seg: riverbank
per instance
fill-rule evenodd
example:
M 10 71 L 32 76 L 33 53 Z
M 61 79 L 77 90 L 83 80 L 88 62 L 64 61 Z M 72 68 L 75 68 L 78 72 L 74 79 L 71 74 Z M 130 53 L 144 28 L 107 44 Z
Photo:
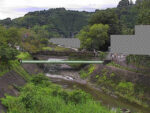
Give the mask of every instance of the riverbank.
M 74 82 L 85 85 L 89 85 L 92 86 L 93 89 L 96 88 L 104 93 L 109 95 L 115 98 L 115 99 L 119 98 L 126 103 L 134 106 L 134 109 L 139 109 L 134 111 L 139 111 L 141 110 L 145 112 L 146 113 L 148 113 L 149 109 L 145 108 L 144 108 L 146 104 L 141 101 L 137 100 L 139 101 L 136 100 L 135 95 L 127 95 L 128 92 L 130 92 L 133 94 L 136 92 L 132 92 L 135 90 L 133 83 L 137 83 L 141 82 L 142 85 L 144 80 L 144 78 L 147 76 L 141 75 L 138 73 L 133 72 L 135 71 L 126 70 L 126 68 L 119 67 L 118 65 L 116 66 L 114 66 L 109 64 L 107 65 L 100 65 L 90 66 L 90 69 L 88 65 L 84 68 L 83 69 L 84 66 L 81 68 L 82 70 L 74 68 L 74 66 L 72 69 L 72 65 L 68 66 L 69 65 L 51 65 L 50 67 L 46 65 L 45 66 L 49 69 L 53 69 L 56 71 L 51 70 L 49 71 L 48 76 L 51 78 L 55 79 L 74 80 L 71 82 Z M 68 59 L 68 57 L 63 57 L 53 56 L 52 59 Z M 52 57 L 41 56 L 40 58 L 42 59 L 43 57 L 48 59 Z M 126 93 L 125 96 L 120 94 L 124 93 L 125 92 Z M 136 79 L 139 82 L 135 82 Z M 141 107 L 141 105 L 144 106 L 144 107 Z M 142 89 L 141 87 L 139 90 Z M 77 66 L 75 66 L 75 67 L 79 67 Z M 150 80 L 150 79 L 146 79 L 149 80 Z M 133 81 L 128 81 L 131 80 Z M 112 86 L 114 85 L 115 87 Z M 119 90 L 122 89 L 124 90 Z M 129 97 L 131 98 L 126 98 Z
M 140 106 L 144 106 L 142 107 L 148 110 L 146 111 L 149 111 L 148 107 L 149 105 L 149 97 L 150 99 L 149 93 L 149 89 L 150 77 L 147 75 L 146 75 L 139 73 L 133 71 L 127 70 L 121 67 L 108 64 L 106 65 L 95 65 L 93 66 L 94 68 L 93 72 L 90 74 L 88 74 L 90 70 L 90 67 L 88 67 L 82 70 L 81 76 L 84 75 L 85 77 L 84 79 L 88 80 L 91 83 L 95 85 L 95 86 L 103 91 L 108 94 L 111 95 L 123 98 L 129 102 L 130 103 L 135 103 Z M 88 76 L 85 76 L 86 75 Z
M 7 111 L 7 113 L 14 112 L 19 112 L 24 113 L 28 112 L 28 113 L 41 111 L 42 112 L 50 112 L 55 113 L 59 112 L 64 113 L 68 112 L 71 113 L 79 113 L 83 112 L 90 113 L 94 109 L 93 113 L 101 112 L 108 113 L 108 112 L 113 113 L 119 112 L 119 110 L 118 109 L 114 110 L 109 109 L 103 106 L 98 102 L 93 100 L 89 94 L 84 92 L 80 90 L 74 90 L 70 91 L 62 89 L 61 87 L 54 84 L 49 81 L 49 79 L 42 74 L 37 74 L 43 72 L 43 69 L 38 67 L 36 64 L 32 65 L 28 64 L 21 64 L 20 65 L 18 61 L 11 61 L 11 64 L 10 69 L 13 70 L 6 73 L 0 77 L 0 89 L 2 96 L 0 107 L 2 113 Z M 57 92 L 57 95 L 53 95 L 56 94 Z M 39 105 L 38 107 L 36 106 Z M 49 106 L 44 106 L 47 105 Z M 88 110 L 87 108 L 88 105 Z
M 49 69 L 54 69 L 50 71 L 46 74 L 46 75 L 51 78 L 52 82 L 62 85 L 65 88 L 73 89 L 74 87 L 77 88 L 81 89 L 85 91 L 87 91 L 87 93 L 89 93 L 97 100 L 102 102 L 105 106 L 110 106 L 108 107 L 114 108 L 118 107 L 122 109 L 129 109 L 133 112 L 138 111 L 146 113 L 150 112 L 149 111 L 149 109 L 143 107 L 137 104 L 131 102 L 126 99 L 123 98 L 125 97 L 120 97 L 120 96 L 113 93 L 108 90 L 107 91 L 102 88 L 104 87 L 101 87 L 97 84 L 98 83 L 93 81 L 92 77 L 96 75 L 94 74 L 101 71 L 99 66 L 103 66 L 100 68 L 103 69 L 104 65 L 96 65 L 96 68 L 92 69 L 93 68 L 92 65 L 90 71 L 90 75 L 87 76 L 87 78 L 82 79 L 80 73 L 82 72 L 79 70 L 73 69 L 69 66 L 64 66 L 64 64 L 60 64 L 60 65 L 49 67 Z M 87 66 L 84 68 L 87 73 L 89 68 L 89 66 Z M 55 70 L 54 68 L 55 66 Z
M 23 68 L 18 64 L 16 67 L 20 66 L 20 70 L 14 71 L 7 73 L 1 77 L 0 78 L 4 83 L 6 83 L 3 87 L 3 88 L 8 91 L 2 91 L 4 99 L 3 97 L 1 100 L 2 104 L 6 106 L 5 110 L 3 107 L 3 112 L 7 110 L 8 113 L 12 112 L 16 112 L 27 113 L 25 112 L 31 113 L 36 112 L 40 112 L 63 113 L 69 112 L 70 113 L 80 113 L 82 112 L 91 113 L 91 111 L 94 113 L 102 112 L 107 113 L 115 113 L 120 111 L 118 110 L 112 110 L 105 107 L 100 104 L 100 103 L 93 100 L 90 95 L 80 90 L 74 90 L 70 91 L 62 89 L 61 87 L 54 84 L 49 81 L 49 79 L 42 74 L 31 75 L 30 73 L 34 73 L 35 68 L 38 69 L 36 66 L 30 65 L 26 65 L 22 66 L 28 69 L 32 66 L 31 70 L 29 70 L 28 74 L 24 74 L 23 70 L 24 68 Z M 7 84 L 7 83 L 8 79 L 12 84 Z M 8 92 L 13 91 L 13 94 Z M 14 76 L 9 75 L 11 74 L 15 75 Z M 8 94 L 4 96 L 4 93 Z M 18 84 L 21 82 L 23 84 Z M 1 83 L 0 81 L 0 87 L 2 82 Z M 12 79 L 9 78 L 13 77 L 12 78 Z M 6 81 L 3 80 L 7 80 L 7 81 Z M 11 90 L 8 89 L 10 88 Z
M 83 66 L 80 71 L 80 69 L 73 68 L 74 66 L 62 64 L 60 65 L 48 65 L 40 66 L 35 64 L 22 64 L 22 68 L 17 64 L 14 70 L 20 75 L 22 76 L 24 80 L 26 79 L 30 81 L 32 77 L 30 79 L 29 75 L 36 74 L 46 71 L 44 67 L 46 66 L 47 70 L 48 71 L 46 75 L 51 78 L 51 82 L 61 85 L 65 89 L 81 89 L 92 95 L 92 96 L 96 101 L 100 101 L 104 106 L 106 106 L 111 109 L 118 108 L 118 107 L 122 109 L 129 109 L 132 111 L 137 111 L 145 113 L 149 113 L 149 109 L 142 107 L 138 105 L 133 102 L 128 101 L 127 102 L 128 98 L 124 99 L 124 97 L 116 94 L 109 88 L 113 88 L 111 89 L 116 90 L 117 89 L 112 89 L 115 87 L 110 87 L 114 84 L 112 83 L 114 82 L 109 80 L 115 80 L 121 81 L 122 79 L 127 81 L 128 80 L 134 80 L 134 82 L 134 83 L 139 82 L 144 79 L 139 78 L 139 77 L 143 77 L 145 78 L 145 76 L 137 74 L 138 73 L 128 71 L 108 65 L 91 65 Z M 55 56 L 51 57 L 50 56 L 46 56 L 43 58 L 62 59 L 60 60 L 67 59 L 69 58 L 67 57 L 58 57 L 56 58 Z M 127 82 L 127 86 L 131 86 L 133 85 Z M 134 90 L 132 89 L 132 87 L 130 91 Z M 125 80 L 124 76 L 125 77 L 127 78 Z M 135 80 L 134 78 L 136 78 L 136 82 Z M 129 82 L 133 82 L 133 81 L 129 81 Z M 41 60 L 43 57 L 42 55 Z M 23 71 L 26 70 L 26 72 Z M 119 81 L 118 84 L 120 84 Z M 111 76 L 112 78 L 109 77 Z M 129 89 L 124 89 L 127 90 Z

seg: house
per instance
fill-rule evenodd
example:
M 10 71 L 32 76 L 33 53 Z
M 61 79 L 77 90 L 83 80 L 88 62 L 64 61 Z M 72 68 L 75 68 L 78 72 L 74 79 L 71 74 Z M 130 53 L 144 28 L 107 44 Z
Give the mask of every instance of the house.
M 50 41 L 51 42 L 55 44 L 63 46 L 67 48 L 78 48 L 76 49 L 80 48 L 80 40 L 77 38 L 51 38 Z
M 111 44 L 110 51 L 111 53 L 124 54 L 128 54 L 145 55 L 150 55 L 150 25 L 136 25 L 135 28 L 135 35 L 111 35 Z

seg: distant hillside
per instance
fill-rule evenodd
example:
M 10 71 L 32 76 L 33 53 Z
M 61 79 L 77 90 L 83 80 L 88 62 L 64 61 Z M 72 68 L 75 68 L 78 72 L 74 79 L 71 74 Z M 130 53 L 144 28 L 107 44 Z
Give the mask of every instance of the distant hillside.
M 40 11 L 30 12 L 23 17 L 22 17 L 12 20 L 9 18 L 0 21 L 0 24 L 7 26 L 13 26 L 20 27 L 31 28 L 35 30 L 35 31 L 42 30 L 47 31 L 49 35 L 49 39 L 51 37 L 72 37 L 79 32 L 82 28 L 84 26 L 88 24 L 88 20 L 90 16 L 93 13 L 85 12 L 73 11 L 67 10 L 64 8 L 55 8 L 57 9 L 52 9 Z
M 36 34 L 40 35 L 39 37 L 43 38 L 60 37 L 71 38 L 75 36 L 84 26 L 89 25 L 89 20 L 91 20 L 91 17 L 97 18 L 98 23 L 96 22 L 98 24 L 103 23 L 101 24 L 106 24 L 110 25 L 110 26 L 116 22 L 116 21 L 113 22 L 113 18 L 111 16 L 114 11 L 115 14 L 118 22 L 119 34 L 133 34 L 134 32 L 134 26 L 137 24 L 149 24 L 147 21 L 150 19 L 144 19 L 141 17 L 149 18 L 149 8 L 149 4 L 144 1 L 150 1 L 148 0 L 137 0 L 135 5 L 132 0 L 120 0 L 117 7 L 115 8 L 109 8 L 105 10 L 97 10 L 94 12 L 89 12 L 81 11 L 83 12 L 67 10 L 64 8 L 58 8 L 46 10 L 31 12 L 27 13 L 24 17 L 17 18 L 12 20 L 9 18 L 2 20 L 0 20 L 0 24 L 9 27 L 13 27 L 11 26 L 22 28 L 20 27 L 29 28 L 34 31 L 35 31 Z M 147 9 L 139 5 L 145 4 L 143 3 L 147 4 L 148 10 L 147 8 L 148 11 L 143 11 Z M 110 31 L 116 30 L 116 28 L 115 28 Z M 105 15 L 107 16 L 103 16 L 103 12 Z M 91 15 L 97 15 L 96 17 Z M 99 17 L 102 13 L 102 18 L 101 16 Z M 112 21 L 113 23 L 109 23 Z

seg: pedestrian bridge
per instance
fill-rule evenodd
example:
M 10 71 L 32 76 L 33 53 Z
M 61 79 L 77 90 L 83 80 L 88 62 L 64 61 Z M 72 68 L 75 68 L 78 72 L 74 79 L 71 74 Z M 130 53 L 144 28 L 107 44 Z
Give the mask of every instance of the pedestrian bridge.
M 27 64 L 101 64 L 105 62 L 103 61 L 67 61 L 63 60 L 65 61 L 61 60 L 23 60 L 19 62 L 22 62 L 20 63 Z

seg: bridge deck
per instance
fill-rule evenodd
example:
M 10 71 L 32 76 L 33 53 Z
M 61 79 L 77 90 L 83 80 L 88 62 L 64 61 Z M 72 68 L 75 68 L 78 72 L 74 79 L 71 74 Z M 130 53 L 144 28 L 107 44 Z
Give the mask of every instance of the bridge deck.
M 52 60 L 53 61 L 49 60 L 22 60 L 24 61 L 20 61 L 25 64 L 25 63 L 28 64 L 101 64 L 105 62 L 102 61 L 64 61 L 54 60 L 56 61 Z

